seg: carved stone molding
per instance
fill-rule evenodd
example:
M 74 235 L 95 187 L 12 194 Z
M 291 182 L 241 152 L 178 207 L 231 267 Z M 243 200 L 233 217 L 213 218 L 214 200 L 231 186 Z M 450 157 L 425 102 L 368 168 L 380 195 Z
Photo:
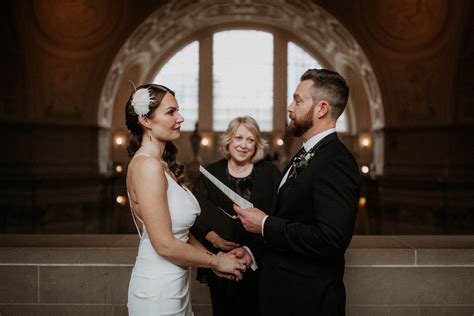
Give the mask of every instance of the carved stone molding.
M 84 94 L 84 86 L 78 86 L 77 83 L 82 76 L 83 82 L 87 81 L 87 75 L 81 72 L 81 68 L 85 67 L 86 63 L 74 63 L 76 62 L 57 59 L 52 59 L 46 64 L 50 72 L 44 71 L 45 74 L 41 84 L 44 88 L 44 109 L 40 115 L 47 120 L 63 119 L 64 120 L 76 120 L 81 119 L 86 108 L 81 104 L 79 99 L 71 96 Z
M 388 78 L 390 78 L 393 101 L 392 111 L 393 123 L 403 126 L 410 125 L 429 125 L 435 122 L 439 123 L 448 120 L 446 116 L 446 105 L 449 100 L 449 95 L 446 94 L 447 88 L 442 84 L 447 73 L 438 71 L 443 68 L 443 64 L 444 60 L 437 55 L 429 59 L 419 60 L 415 63 L 411 62 L 400 62 L 387 65 L 388 73 Z
M 440 109 L 437 109 L 439 105 L 430 92 L 436 90 L 436 83 L 440 81 L 442 75 L 434 69 L 425 65 L 410 65 L 404 66 L 405 79 L 398 87 L 399 90 L 394 94 L 400 97 L 399 102 L 400 105 L 399 121 L 408 120 L 418 121 L 421 120 L 434 121 L 439 115 Z
M 374 38 L 379 44 L 392 50 L 405 52 L 426 49 L 429 44 L 438 38 L 444 27 L 448 18 L 449 6 L 448 0 L 385 0 L 383 1 L 361 1 L 362 11 L 367 28 Z
M 145 71 L 181 41 L 204 29 L 224 27 L 230 23 L 243 26 L 258 26 L 276 29 L 281 29 L 304 42 L 307 47 L 327 59 L 331 67 L 339 71 L 345 67 L 352 67 L 361 77 L 369 104 L 372 128 L 377 129 L 384 127 L 384 119 L 382 101 L 378 84 L 373 70 L 365 54 L 352 36 L 341 23 L 330 14 L 317 5 L 310 1 L 302 0 L 279 0 L 275 1 L 261 0 L 221 1 L 209 0 L 191 1 L 171 0 L 146 19 L 124 43 L 112 64 L 102 91 L 98 111 L 98 125 L 105 128 L 110 127 L 117 88 L 123 74 L 129 69 L 138 66 Z M 147 75 L 143 72 L 142 77 Z
M 33 4 L 34 15 L 37 29 L 42 35 L 37 37 L 42 45 L 57 53 L 83 55 L 91 52 L 100 49 L 105 40 L 114 30 L 120 20 L 122 13 L 121 11 L 122 7 L 121 1 L 109 0 L 93 1 L 95 0 L 64 0 L 60 1 L 50 0 L 35 0 Z
M 474 81 L 472 74 L 474 71 L 474 41 L 471 40 L 474 38 L 474 10 L 471 10 L 471 17 L 467 26 L 465 29 L 463 39 L 463 47 L 460 51 L 460 55 L 458 59 L 458 66 L 456 78 L 456 92 L 455 101 L 456 111 L 455 113 L 457 122 L 464 124 L 474 124 L 474 101 L 472 96 L 473 94 L 472 90 Z M 473 6 L 474 2 L 471 2 L 471 6 Z

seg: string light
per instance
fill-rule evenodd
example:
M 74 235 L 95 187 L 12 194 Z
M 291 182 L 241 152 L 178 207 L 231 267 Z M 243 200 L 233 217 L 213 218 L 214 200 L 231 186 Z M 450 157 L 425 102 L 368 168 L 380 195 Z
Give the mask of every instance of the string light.
M 207 137 L 203 137 L 201 141 L 201 144 L 204 146 L 208 146 L 209 144 L 209 139 Z
M 124 206 L 127 202 L 127 198 L 125 196 L 119 195 L 116 197 L 116 201 L 119 205 Z
M 363 138 L 362 141 L 362 145 L 363 147 L 367 147 L 370 145 L 370 141 L 369 138 Z
M 364 148 L 365 149 L 369 148 L 371 145 L 372 139 L 371 141 L 371 136 L 369 133 L 365 132 L 361 133 L 360 132 L 359 139 L 359 143 L 360 147 Z
M 369 173 L 370 170 L 368 166 L 364 165 L 361 166 L 361 171 L 364 175 L 365 174 Z
M 284 141 L 280 138 L 278 138 L 276 142 L 278 146 L 282 146 L 284 143 Z
M 116 136 L 115 139 L 115 144 L 119 146 L 123 145 L 125 141 L 123 136 Z

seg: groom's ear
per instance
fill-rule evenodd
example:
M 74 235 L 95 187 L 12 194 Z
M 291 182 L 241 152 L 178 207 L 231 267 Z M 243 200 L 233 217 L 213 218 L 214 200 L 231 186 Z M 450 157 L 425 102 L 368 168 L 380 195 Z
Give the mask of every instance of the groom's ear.
M 329 103 L 325 100 L 320 100 L 317 104 L 314 113 L 318 119 L 320 119 L 326 116 L 330 111 L 330 107 Z

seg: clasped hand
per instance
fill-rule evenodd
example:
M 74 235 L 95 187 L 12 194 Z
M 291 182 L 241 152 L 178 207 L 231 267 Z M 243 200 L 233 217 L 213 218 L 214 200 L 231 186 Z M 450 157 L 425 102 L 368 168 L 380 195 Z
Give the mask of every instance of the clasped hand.
M 243 273 L 247 270 L 246 260 L 235 255 L 236 254 L 219 252 L 216 256 L 216 263 L 212 267 L 212 269 L 218 276 L 237 281 L 243 279 Z
M 228 265 L 226 265 L 226 269 L 213 268 L 214 272 L 219 276 L 238 281 L 242 279 L 243 273 L 252 263 L 252 258 L 245 248 L 241 247 L 239 248 L 235 248 L 226 254 L 222 253 L 218 253 L 218 257 L 229 261 Z M 250 232 L 257 233 L 261 233 L 262 221 L 266 214 L 262 211 L 256 208 L 241 209 L 238 205 L 234 204 L 233 206 L 235 211 L 238 215 L 245 229 Z M 231 263 L 233 259 L 235 263 Z

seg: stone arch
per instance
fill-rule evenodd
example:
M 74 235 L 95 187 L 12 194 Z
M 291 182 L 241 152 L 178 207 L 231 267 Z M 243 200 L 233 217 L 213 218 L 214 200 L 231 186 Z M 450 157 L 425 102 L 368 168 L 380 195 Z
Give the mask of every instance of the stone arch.
M 101 171 L 105 171 L 109 155 L 110 131 L 115 105 L 124 105 L 126 96 L 118 89 L 129 85 L 129 79 L 139 84 L 151 79 L 156 72 L 157 65 L 161 65 L 176 51 L 187 43 L 200 32 L 234 27 L 250 27 L 274 30 L 279 30 L 306 49 L 325 65 L 343 74 L 353 88 L 348 108 L 349 131 L 353 136 L 362 131 L 375 131 L 384 127 L 384 116 L 381 93 L 371 64 L 363 51 L 354 38 L 339 21 L 326 11 L 317 5 L 303 0 L 270 2 L 263 0 L 256 0 L 236 2 L 216 2 L 211 0 L 187 1 L 172 0 L 160 8 L 146 19 L 123 44 L 111 66 L 101 93 L 98 111 L 98 124 L 105 132 L 99 142 L 99 164 Z M 374 157 L 376 164 L 383 166 L 383 157 Z M 383 153 L 383 148 L 377 148 L 376 152 Z

